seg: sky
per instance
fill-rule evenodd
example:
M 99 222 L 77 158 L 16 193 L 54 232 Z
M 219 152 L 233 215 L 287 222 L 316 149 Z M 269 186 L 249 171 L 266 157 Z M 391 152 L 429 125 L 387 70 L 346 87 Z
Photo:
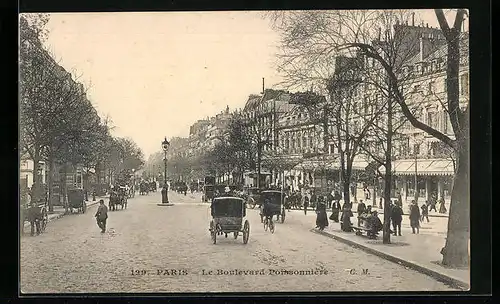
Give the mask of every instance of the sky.
M 217 12 L 65 13 L 51 13 L 47 26 L 49 33 L 46 45 L 58 62 L 88 88 L 88 96 L 102 117 L 109 116 L 114 124 L 113 135 L 123 137 L 130 137 L 141 147 L 147 160 L 149 155 L 160 150 L 163 137 L 188 136 L 190 127 L 196 120 L 215 115 L 229 106 L 231 110 L 243 107 L 249 95 L 261 93 L 263 76 L 267 88 L 274 87 L 281 79 L 275 68 L 275 56 L 278 51 L 279 35 L 271 29 L 269 21 L 262 18 L 259 12 L 226 12 Z M 437 27 L 437 21 L 432 10 L 419 13 L 430 26 Z

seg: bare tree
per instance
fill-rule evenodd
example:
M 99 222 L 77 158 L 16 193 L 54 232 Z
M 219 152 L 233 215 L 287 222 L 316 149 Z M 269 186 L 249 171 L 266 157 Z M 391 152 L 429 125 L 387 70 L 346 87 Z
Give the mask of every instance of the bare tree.
M 389 85 L 389 90 L 393 99 L 400 107 L 402 112 L 414 127 L 418 128 L 441 141 L 454 149 L 458 163 L 453 190 L 447 241 L 443 254 L 443 264 L 454 266 L 468 265 L 469 212 L 468 165 L 469 138 L 468 105 L 460 107 L 458 95 L 458 69 L 460 62 L 459 38 L 465 10 L 458 10 L 454 24 L 451 29 L 447 23 L 442 10 L 436 10 L 436 16 L 439 22 L 448 47 L 447 66 L 447 89 L 448 109 L 455 136 L 455 140 L 423 122 L 413 113 L 405 96 L 405 80 L 401 81 L 401 76 L 405 71 L 399 69 L 407 56 L 392 56 L 393 60 L 401 60 L 396 64 L 391 64 L 383 48 L 378 47 L 372 43 L 377 34 L 377 30 L 381 20 L 388 17 L 388 11 L 364 11 L 296 12 L 274 16 L 274 24 L 283 34 L 283 45 L 287 47 L 282 59 L 288 60 L 287 67 L 294 71 L 294 64 L 306 67 L 297 69 L 310 74 L 319 69 L 306 69 L 308 65 L 319 62 L 326 56 L 353 51 L 378 63 L 384 70 Z M 391 39 L 407 45 L 406 52 L 402 46 L 399 51 L 405 53 L 410 53 L 419 37 L 419 32 L 400 31 L 401 38 L 394 34 Z M 314 50 L 310 56 L 305 57 L 300 53 L 301 49 Z M 381 28 L 382 33 L 395 32 L 393 28 Z M 402 15 L 409 15 L 401 12 L 395 13 Z M 329 62 L 327 57 L 323 62 Z M 315 77 L 305 77 L 311 80 Z

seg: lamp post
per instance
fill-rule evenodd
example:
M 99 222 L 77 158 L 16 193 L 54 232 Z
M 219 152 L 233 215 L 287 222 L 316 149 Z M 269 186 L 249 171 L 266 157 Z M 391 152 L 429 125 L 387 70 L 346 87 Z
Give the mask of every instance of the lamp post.
M 417 151 L 416 147 L 418 146 L 419 149 L 418 150 L 420 150 L 420 146 L 422 142 L 422 139 L 419 138 L 417 133 L 415 133 L 414 136 L 414 159 L 415 169 L 414 184 L 415 182 L 414 189 L 415 192 L 414 196 L 415 202 L 419 203 L 418 202 L 419 195 L 418 190 L 418 151 Z
M 162 201 L 161 205 L 169 205 L 168 194 L 167 174 L 167 154 L 169 147 L 170 143 L 168 141 L 166 137 L 162 143 L 162 148 L 164 152 L 164 180 L 163 187 L 161 191 L 162 195 Z

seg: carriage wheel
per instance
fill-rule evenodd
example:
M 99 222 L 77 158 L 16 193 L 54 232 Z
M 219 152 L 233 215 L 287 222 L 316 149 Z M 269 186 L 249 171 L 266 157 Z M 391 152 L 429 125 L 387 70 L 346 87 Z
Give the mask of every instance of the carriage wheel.
M 264 230 L 267 231 L 269 224 L 268 223 L 268 219 L 265 219 L 263 220 L 264 224 Z
M 210 229 L 211 237 L 214 245 L 215 243 L 216 245 L 216 237 L 217 233 L 216 228 L 213 221 L 211 221 L 210 224 Z
M 271 233 L 274 233 L 275 229 L 274 222 L 270 221 L 269 224 L 269 229 Z
M 83 201 L 82 206 L 82 213 L 84 214 L 86 211 L 87 205 L 86 207 L 86 203 L 87 202 Z
M 281 223 L 284 223 L 285 219 L 285 210 L 283 210 L 281 216 Z
M 237 239 L 239 233 L 236 231 L 234 232 L 233 233 L 234 239 Z
M 249 243 L 248 242 L 250 231 L 250 225 L 248 221 L 249 220 L 245 220 L 243 230 L 243 243 L 245 244 Z

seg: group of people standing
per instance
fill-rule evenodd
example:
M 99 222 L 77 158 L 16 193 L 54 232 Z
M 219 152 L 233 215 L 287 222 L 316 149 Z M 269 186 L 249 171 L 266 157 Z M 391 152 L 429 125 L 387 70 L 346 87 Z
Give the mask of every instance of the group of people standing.
M 322 230 L 328 226 L 329 219 L 336 223 L 340 222 L 341 230 L 347 232 L 353 232 L 351 219 L 354 215 L 352 210 L 353 206 L 353 202 L 344 202 L 341 207 L 340 201 L 342 197 L 338 191 L 334 191 L 325 197 L 321 196 L 317 197 L 312 193 L 310 200 L 317 200 L 316 207 L 316 228 Z M 432 195 L 429 201 L 426 201 L 420 208 L 414 199 L 409 207 L 409 217 L 412 233 L 419 233 L 420 223 L 426 220 L 429 222 L 429 211 L 433 210 L 438 212 L 436 206 L 438 202 L 440 204 L 439 213 L 447 213 L 443 197 L 437 200 L 435 195 Z M 397 200 L 390 203 L 390 220 L 392 228 L 391 233 L 397 236 L 402 236 L 401 227 L 404 213 L 402 208 L 403 204 L 401 195 L 398 192 Z M 362 199 L 357 205 L 358 225 L 359 227 L 361 222 L 360 215 L 375 227 L 378 231 L 382 230 L 382 226 L 377 210 L 373 211 L 371 205 L 366 206 Z M 307 209 L 309 206 L 309 199 L 305 196 L 304 201 L 304 213 L 307 214 Z M 332 213 L 328 218 L 327 214 L 327 204 L 330 203 Z

